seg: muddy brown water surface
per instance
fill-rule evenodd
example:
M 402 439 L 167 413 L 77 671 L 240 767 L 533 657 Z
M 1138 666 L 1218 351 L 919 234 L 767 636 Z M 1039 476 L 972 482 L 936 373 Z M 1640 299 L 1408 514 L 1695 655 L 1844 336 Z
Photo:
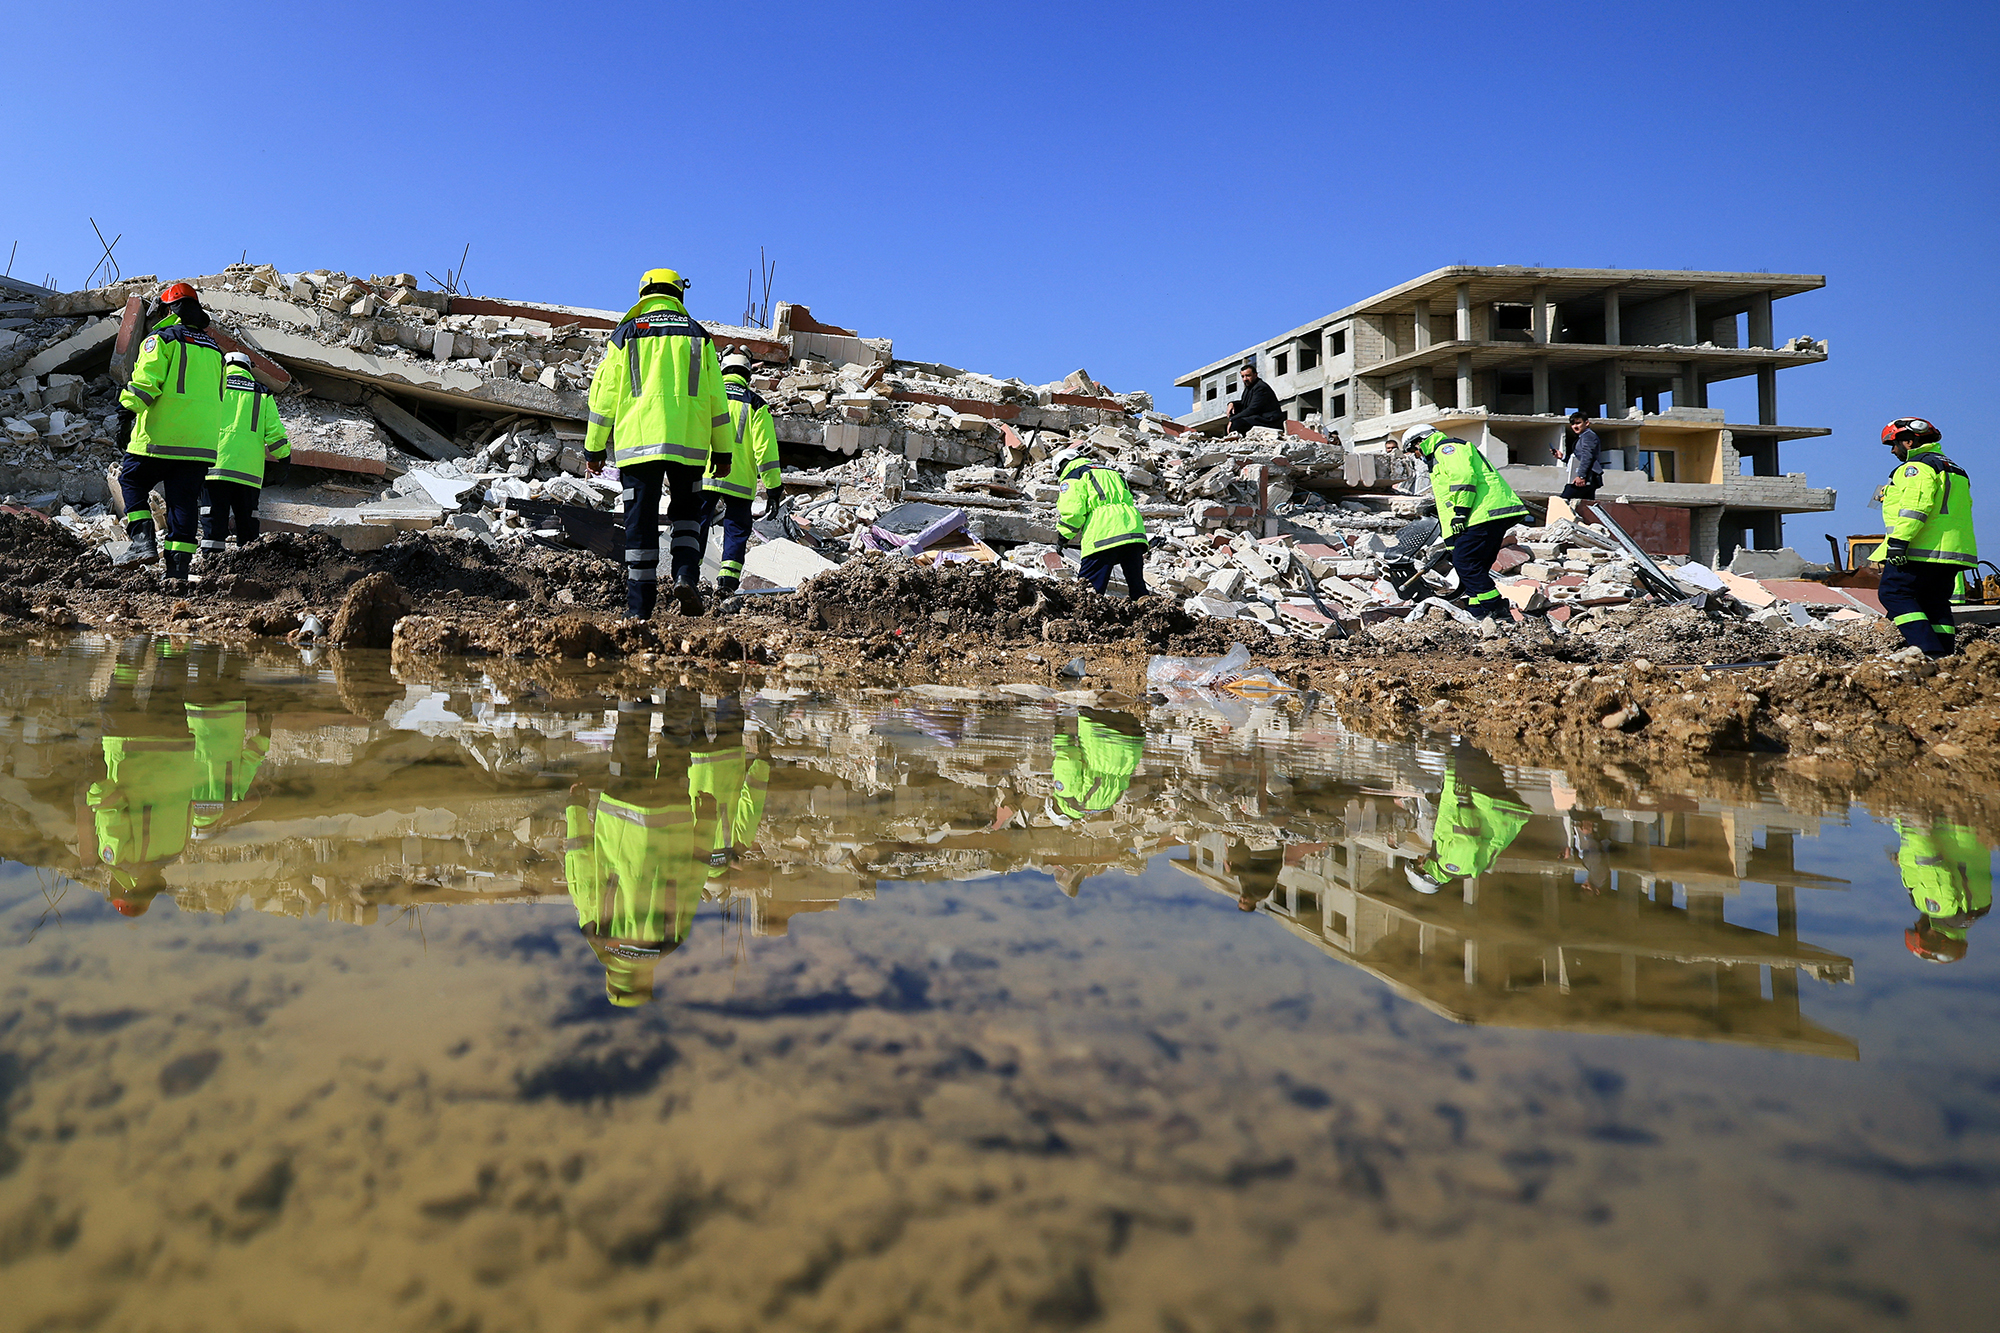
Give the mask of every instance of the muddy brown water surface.
M 0 642 L 0 1329 L 700 1330 L 1957 1329 L 1989 1321 L 2000 1180 L 2000 927 L 1987 922 L 1995 821 L 1982 784 L 1882 740 L 1881 758 L 1544 746 L 1531 725 L 1473 727 L 1440 681 L 1514 672 L 1512 661 L 1346 667 L 1353 689 L 1259 701 L 1148 700 L 1112 686 L 889 684 L 623 660 L 592 668 L 87 634 Z M 1836 697 L 1958 680 L 1849 660 L 1786 687 Z M 1552 708 L 1619 703 L 1604 668 L 1534 667 Z

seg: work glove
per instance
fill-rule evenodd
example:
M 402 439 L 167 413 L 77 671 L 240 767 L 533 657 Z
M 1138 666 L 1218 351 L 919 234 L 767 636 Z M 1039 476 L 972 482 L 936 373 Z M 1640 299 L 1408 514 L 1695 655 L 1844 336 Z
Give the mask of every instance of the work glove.
M 1461 533 L 1467 528 L 1473 511 L 1465 508 L 1459 508 L 1455 511 L 1455 526 L 1457 531 Z
M 772 512 L 783 503 L 785 496 L 785 487 L 780 484 L 766 489 L 766 512 Z
M 1886 542 L 1883 553 L 1883 562 L 1887 565 L 1901 567 L 1909 562 L 1908 548 L 1909 544 L 1907 540 L 1891 538 Z
M 264 485 L 268 487 L 287 485 L 291 471 L 289 459 L 268 460 L 265 468 Z

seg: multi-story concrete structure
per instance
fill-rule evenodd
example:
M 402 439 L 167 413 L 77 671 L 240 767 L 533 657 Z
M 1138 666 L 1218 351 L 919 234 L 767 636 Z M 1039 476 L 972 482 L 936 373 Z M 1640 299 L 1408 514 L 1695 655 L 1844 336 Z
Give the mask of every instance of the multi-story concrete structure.
M 1692 555 L 1725 559 L 1738 545 L 1768 550 L 1782 544 L 1783 514 L 1831 510 L 1835 494 L 1779 467 L 1780 442 L 1831 433 L 1825 428 L 1780 423 L 1776 372 L 1825 360 L 1825 345 L 1799 336 L 1780 343 L 1774 335 L 1774 301 L 1824 286 L 1821 275 L 1453 265 L 1437 270 L 1178 377 L 1194 398 L 1184 423 L 1218 431 L 1245 360 L 1253 355 L 1294 421 L 1312 422 L 1350 447 L 1377 445 L 1426 420 L 1477 444 L 1526 498 L 1559 494 L 1564 479 L 1551 451 L 1572 408 L 1592 414 L 1610 455 L 1603 497 L 1689 510 Z M 1730 422 L 1707 405 L 1710 384 L 1755 376 L 1756 421 Z

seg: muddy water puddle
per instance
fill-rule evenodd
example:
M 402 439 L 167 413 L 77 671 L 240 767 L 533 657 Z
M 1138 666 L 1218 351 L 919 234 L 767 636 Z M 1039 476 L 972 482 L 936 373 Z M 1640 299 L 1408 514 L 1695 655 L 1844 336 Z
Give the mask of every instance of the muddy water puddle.
M 1502 765 L 1449 737 L 1392 746 L 1341 731 L 1327 700 L 1272 700 L 1218 714 L 932 687 L 863 690 L 705 678 L 618 695 L 575 681 L 499 682 L 467 662 L 393 674 L 385 660 L 210 648 L 148 638 L 15 644 L 0 653 L 0 1329 L 1059 1329 L 1968 1328 L 1989 1321 L 2000 1168 L 2000 1053 L 1989 847 L 1936 812 L 1801 804 L 1748 771 L 1723 794 L 1630 787 L 1611 805 L 1601 775 Z

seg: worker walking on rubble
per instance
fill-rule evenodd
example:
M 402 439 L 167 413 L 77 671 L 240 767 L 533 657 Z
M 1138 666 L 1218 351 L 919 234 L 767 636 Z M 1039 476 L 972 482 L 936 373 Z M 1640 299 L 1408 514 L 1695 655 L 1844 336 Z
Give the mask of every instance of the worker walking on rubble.
M 265 481 L 280 482 L 289 468 L 290 447 L 273 393 L 255 379 L 247 353 L 232 352 L 224 356 L 223 415 L 214 464 L 206 474 L 207 502 L 200 548 L 206 558 L 223 552 L 233 527 L 239 549 L 258 538 L 261 530 L 257 509 Z
M 80 861 L 108 872 L 107 896 L 119 914 L 133 918 L 147 913 L 154 899 L 168 888 L 164 869 L 186 851 L 192 832 L 197 789 L 201 779 L 197 744 L 186 705 L 189 660 L 171 640 L 136 636 L 122 643 L 103 704 L 102 751 L 103 776 L 79 793 Z
M 1934 659 L 1955 652 L 1955 621 L 1950 601 L 1960 573 L 1978 564 L 1969 482 L 1966 472 L 1942 453 L 1940 430 L 1925 418 L 1903 417 L 1888 424 L 1881 437 L 1898 461 L 1882 494 L 1882 514 L 1887 541 L 1881 553 L 1884 567 L 1877 596 L 1906 641 Z
M 1498 471 L 1468 442 L 1446 435 L 1431 424 L 1412 426 L 1402 437 L 1403 448 L 1427 464 L 1441 528 L 1469 610 L 1478 619 L 1490 618 L 1501 611 L 1503 600 L 1490 570 L 1510 527 L 1530 520 L 1529 511 Z
M 659 506 L 664 491 L 668 496 L 667 518 L 671 526 L 671 572 L 681 612 L 698 615 L 703 608 L 698 583 L 703 547 L 704 478 L 713 451 L 730 449 L 730 415 L 717 350 L 701 325 L 689 317 L 681 300 L 688 284 L 675 270 L 654 268 L 641 277 L 640 298 L 610 336 L 589 393 L 585 447 L 587 472 L 596 476 L 608 457 L 621 476 L 625 514 L 628 614 L 648 618 L 655 606 L 660 559 Z
M 1124 476 L 1115 469 L 1094 462 L 1079 450 L 1069 450 L 1054 461 L 1060 486 L 1058 501 L 1059 552 L 1062 545 L 1076 542 L 1082 555 L 1079 578 L 1101 594 L 1106 590 L 1113 567 L 1123 571 L 1129 598 L 1135 601 L 1147 595 L 1143 565 L 1149 547 L 1142 518 Z
M 1901 816 L 1895 821 L 1900 837 L 1897 859 L 1902 881 L 1920 915 L 1904 935 L 1905 947 L 1916 956 L 1930 962 L 1949 963 L 1963 958 L 1968 950 L 1967 928 L 1990 912 L 1992 900 L 1991 851 L 1967 826 L 1940 820 L 1928 827 Z
M 741 351 L 732 351 L 721 359 L 722 378 L 726 388 L 731 438 L 727 449 L 714 449 L 704 483 L 707 505 L 705 530 L 721 519 L 723 534 L 718 590 L 724 598 L 738 591 L 751 529 L 751 505 L 758 484 L 766 490 L 767 514 L 782 501 L 783 489 L 775 428 L 768 405 L 748 383 L 751 359 Z
M 186 581 L 197 546 L 197 527 L 203 482 L 215 460 L 224 417 L 224 354 L 206 331 L 210 320 L 191 284 L 176 281 L 160 292 L 158 309 L 163 312 L 140 345 L 129 380 L 119 397 L 126 454 L 120 464 L 119 480 L 132 561 L 150 562 L 164 551 L 163 574 L 174 583 Z M 157 522 L 148 498 L 155 483 L 161 487 L 167 507 L 165 540 L 156 544 Z

